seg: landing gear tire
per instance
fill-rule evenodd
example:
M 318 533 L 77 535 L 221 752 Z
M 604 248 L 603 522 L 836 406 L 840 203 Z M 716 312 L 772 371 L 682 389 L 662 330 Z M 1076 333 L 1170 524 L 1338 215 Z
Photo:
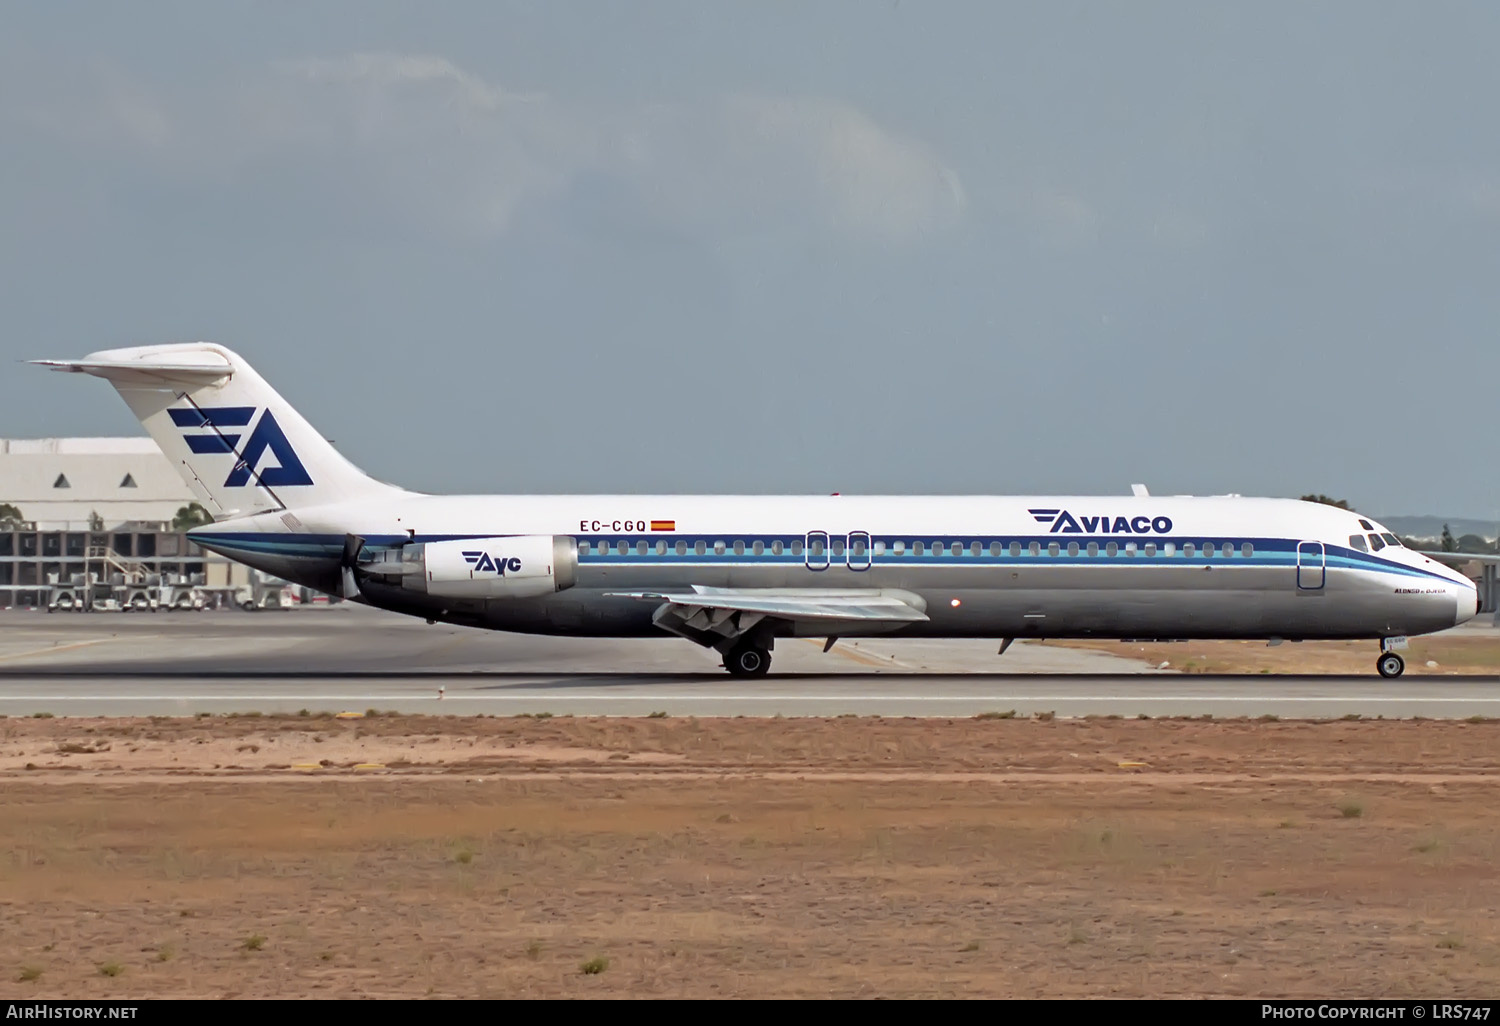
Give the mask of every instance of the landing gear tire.
M 1395 678 L 1400 676 L 1405 669 L 1404 661 L 1400 655 L 1393 653 L 1384 653 L 1377 659 L 1377 671 L 1383 678 Z
M 769 650 L 753 645 L 740 645 L 725 653 L 724 662 L 725 669 L 733 676 L 740 677 L 760 677 L 766 675 L 770 666 L 771 658 Z

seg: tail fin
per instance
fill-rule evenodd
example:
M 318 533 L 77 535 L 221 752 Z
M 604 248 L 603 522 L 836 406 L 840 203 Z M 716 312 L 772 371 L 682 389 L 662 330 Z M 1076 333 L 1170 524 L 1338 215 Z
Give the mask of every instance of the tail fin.
M 400 490 L 372 479 L 345 459 L 235 352 L 208 342 L 105 350 L 76 361 L 32 361 L 57 370 L 92 374 L 110 381 L 207 509 L 218 519 L 292 507 L 302 507 L 380 494 L 399 494 Z

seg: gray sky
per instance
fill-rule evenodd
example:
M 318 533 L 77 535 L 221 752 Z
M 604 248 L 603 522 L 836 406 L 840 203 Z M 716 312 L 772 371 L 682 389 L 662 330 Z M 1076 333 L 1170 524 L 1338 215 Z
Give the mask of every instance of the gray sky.
M 1160 493 L 1337 494 L 1376 514 L 1496 515 L 1500 491 L 1490 460 L 1500 317 L 1500 6 L 1478 3 L 1245 3 L 651 2 L 67 3 L 9 1 L 0 23 L 0 435 L 140 434 L 108 387 L 9 363 L 130 344 L 208 339 L 235 347 L 349 456 L 376 476 L 432 491 L 1125 492 L 1138 480 Z

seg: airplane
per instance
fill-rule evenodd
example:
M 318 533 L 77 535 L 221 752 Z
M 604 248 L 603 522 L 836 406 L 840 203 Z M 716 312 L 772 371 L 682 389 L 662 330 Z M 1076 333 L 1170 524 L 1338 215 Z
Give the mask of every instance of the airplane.
M 197 545 L 291 582 L 368 605 L 440 622 L 506 631 L 579 636 L 678 636 L 719 654 L 731 676 L 762 677 L 778 638 L 823 638 L 825 652 L 843 637 L 994 638 L 1002 655 L 1015 639 L 1371 639 L 1379 642 L 1377 673 L 1390 679 L 1403 673 L 1406 638 L 1459 625 L 1478 614 L 1478 590 L 1466 576 L 1410 549 L 1370 518 L 1331 505 L 1279 498 L 1152 496 L 1139 486 L 1132 496 L 942 496 L 428 495 L 377 481 L 351 464 L 236 353 L 218 344 L 200 342 L 105 350 L 77 360 L 30 361 L 59 371 L 89 374 L 110 381 L 215 520 L 187 533 Z

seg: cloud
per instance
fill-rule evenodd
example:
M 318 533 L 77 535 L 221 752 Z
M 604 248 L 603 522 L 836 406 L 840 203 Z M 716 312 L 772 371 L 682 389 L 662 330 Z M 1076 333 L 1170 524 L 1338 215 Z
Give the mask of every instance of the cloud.
M 376 53 L 279 62 L 240 83 L 173 100 L 113 78 L 75 92 L 72 101 L 22 106 L 24 121 L 80 144 L 126 150 L 166 174 L 232 178 L 248 167 L 338 190 L 341 200 L 399 213 L 430 230 L 491 237 L 508 231 L 519 214 L 600 186 L 611 203 L 627 203 L 679 230 L 758 231 L 768 224 L 822 229 L 860 239 L 908 240 L 941 231 L 961 218 L 967 202 L 957 175 L 927 144 L 892 130 L 848 102 L 828 97 L 739 95 L 664 105 L 594 105 L 505 89 L 438 56 Z

